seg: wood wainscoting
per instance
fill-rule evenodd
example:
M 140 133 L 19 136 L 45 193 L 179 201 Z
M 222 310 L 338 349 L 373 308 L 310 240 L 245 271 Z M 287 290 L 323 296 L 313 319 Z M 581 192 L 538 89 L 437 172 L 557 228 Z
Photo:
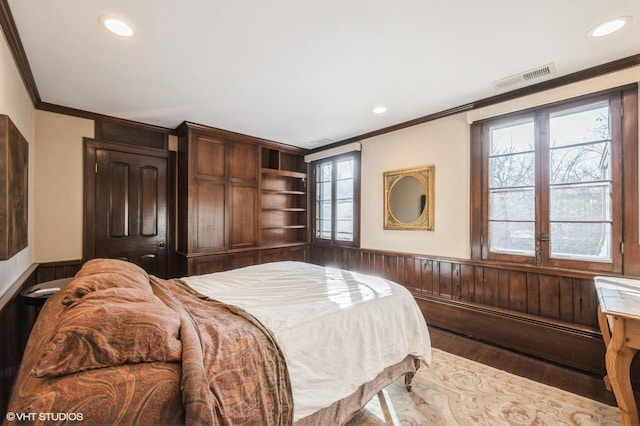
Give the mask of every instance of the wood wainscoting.
M 74 277 L 81 268 L 83 264 L 83 260 L 72 260 L 70 261 L 64 261 L 44 263 L 39 264 L 36 273 L 36 283 L 38 283 L 65 278 L 69 278 Z
M 19 294 L 22 289 L 36 283 L 36 275 L 37 265 L 31 265 L 6 293 L 0 296 L 0 323 L 2 327 L 0 334 L 0 414 L 2 415 L 0 423 L 4 420 L 12 385 L 18 370 L 29 334 L 37 316 L 36 308 L 28 309 L 20 298 Z
M 414 294 L 428 324 L 580 370 L 600 375 L 605 375 L 604 357 L 605 347 L 597 325 L 597 299 L 592 274 L 581 271 L 551 270 L 515 265 L 481 263 L 471 261 L 346 247 L 328 246 L 314 244 L 311 248 L 311 263 L 375 274 L 402 284 Z
M 28 304 L 21 298 L 20 292 L 29 286 L 52 280 L 73 277 L 78 272 L 82 264 L 80 260 L 54 262 L 31 265 L 6 293 L 0 297 L 0 324 L 2 324 L 2 331 L 0 335 L 0 412 L 4 418 L 12 385 L 18 370 L 30 332 L 37 318 L 39 308 Z

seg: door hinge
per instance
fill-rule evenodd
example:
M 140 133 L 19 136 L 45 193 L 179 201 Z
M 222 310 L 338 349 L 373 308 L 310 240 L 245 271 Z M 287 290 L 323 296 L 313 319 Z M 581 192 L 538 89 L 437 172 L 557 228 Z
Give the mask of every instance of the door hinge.
M 98 164 L 96 161 L 95 166 L 95 174 L 98 174 Z
M 480 235 L 480 244 L 483 245 L 484 245 L 484 235 Z
M 621 242 L 620 245 L 620 253 L 623 254 L 624 254 L 624 242 Z

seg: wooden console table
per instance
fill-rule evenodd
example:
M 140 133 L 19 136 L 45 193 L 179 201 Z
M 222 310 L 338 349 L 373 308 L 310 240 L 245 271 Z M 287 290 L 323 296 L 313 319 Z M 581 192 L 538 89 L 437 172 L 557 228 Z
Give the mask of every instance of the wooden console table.
M 639 425 L 640 421 L 630 379 L 630 366 L 635 354 L 640 348 L 640 280 L 627 279 L 614 277 L 595 277 L 595 284 L 599 302 L 598 315 L 598 321 L 606 347 L 605 361 L 607 373 L 605 380 L 608 389 L 613 391 L 621 413 L 622 425 Z

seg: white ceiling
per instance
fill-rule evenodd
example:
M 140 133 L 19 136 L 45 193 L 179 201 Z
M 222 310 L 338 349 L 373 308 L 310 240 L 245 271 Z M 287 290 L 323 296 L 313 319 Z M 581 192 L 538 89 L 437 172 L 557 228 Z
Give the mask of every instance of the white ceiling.
M 412 0 L 381 1 L 373 0 L 161 0 L 8 0 L 42 101 L 49 103 L 171 128 L 186 120 L 307 148 L 314 148 L 499 94 L 492 86 L 492 81 L 554 62 L 554 78 L 640 53 L 640 0 L 539 0 L 533 3 L 510 0 L 468 0 L 446 1 Z M 587 30 L 603 21 L 624 14 L 635 19 L 618 33 L 600 39 L 586 38 Z M 101 15 L 120 17 L 135 28 L 135 36 L 129 40 L 112 35 L 97 24 Z M 389 109 L 385 114 L 373 115 L 372 108 L 381 103 Z

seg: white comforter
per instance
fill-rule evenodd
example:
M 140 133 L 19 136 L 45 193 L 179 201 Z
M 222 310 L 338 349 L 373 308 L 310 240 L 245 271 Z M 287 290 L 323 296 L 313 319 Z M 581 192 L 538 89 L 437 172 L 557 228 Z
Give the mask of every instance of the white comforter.
M 361 385 L 371 380 L 386 367 L 399 362 L 409 354 L 416 356 L 429 365 L 431 358 L 430 339 L 424 318 L 412 295 L 402 286 L 387 280 L 369 275 L 299 262 L 277 262 L 248 267 L 225 272 L 182 278 L 184 282 L 200 293 L 214 299 L 241 307 L 253 315 L 272 331 L 285 356 L 290 377 L 294 402 L 294 421 L 299 420 L 351 394 Z

